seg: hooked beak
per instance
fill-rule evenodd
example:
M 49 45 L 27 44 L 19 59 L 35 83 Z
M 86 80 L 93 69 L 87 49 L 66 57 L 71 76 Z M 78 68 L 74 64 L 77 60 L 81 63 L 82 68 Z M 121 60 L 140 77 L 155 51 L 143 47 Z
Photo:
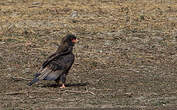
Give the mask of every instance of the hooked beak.
M 76 39 L 73 39 L 72 42 L 74 43 L 76 43 L 80 40 Z

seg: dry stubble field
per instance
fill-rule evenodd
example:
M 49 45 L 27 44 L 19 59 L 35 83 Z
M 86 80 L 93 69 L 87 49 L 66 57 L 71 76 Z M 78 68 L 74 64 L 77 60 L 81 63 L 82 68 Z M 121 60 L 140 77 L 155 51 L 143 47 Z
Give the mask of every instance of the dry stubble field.
M 177 105 L 177 16 L 177 0 L 37 0 L 0 0 L 0 84 L 0 109 L 33 109 L 67 107 L 80 107 L 85 108 L 89 107 L 102 108 L 111 108 L 158 109 L 174 109 Z M 42 62 L 52 53 L 56 50 L 56 45 L 66 33 L 72 33 L 77 35 L 80 41 L 75 47 L 74 52 L 76 55 L 76 60 L 67 78 L 67 89 L 61 89 L 55 85 L 55 82 L 50 81 L 42 81 L 30 87 L 26 85 L 32 78 L 34 73 L 40 68 Z

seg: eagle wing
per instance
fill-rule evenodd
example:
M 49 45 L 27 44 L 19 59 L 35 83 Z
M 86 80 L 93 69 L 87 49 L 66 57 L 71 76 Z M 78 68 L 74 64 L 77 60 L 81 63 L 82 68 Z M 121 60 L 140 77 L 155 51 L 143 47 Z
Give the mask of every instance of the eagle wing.
M 61 56 L 65 55 L 72 51 L 72 47 L 70 47 L 65 50 L 61 52 L 56 52 L 50 56 L 48 58 L 42 65 L 42 68 L 45 68 L 51 61 L 55 60 Z
M 59 75 L 66 74 L 67 74 L 72 65 L 74 61 L 74 57 L 73 53 L 71 53 L 61 56 L 61 54 L 57 54 L 60 56 L 56 56 L 52 58 L 54 59 L 49 60 L 46 66 L 45 67 L 41 67 L 40 69 L 35 75 L 34 79 L 29 83 L 27 84 L 30 86 L 34 83 L 40 80 L 56 80 L 61 76 Z
M 48 64 L 45 68 L 41 68 L 39 72 L 37 72 L 41 74 L 37 77 L 41 80 L 41 79 L 48 80 L 55 80 L 62 74 L 64 74 L 68 72 L 68 71 L 71 67 L 74 61 L 74 56 L 72 53 L 64 56 L 62 56 L 58 57 L 57 59 L 50 62 Z

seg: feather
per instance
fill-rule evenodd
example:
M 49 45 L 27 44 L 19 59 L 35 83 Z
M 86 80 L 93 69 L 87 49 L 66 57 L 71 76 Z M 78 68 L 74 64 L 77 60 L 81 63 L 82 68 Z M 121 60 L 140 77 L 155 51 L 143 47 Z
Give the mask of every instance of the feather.
M 35 78 L 29 83 L 26 85 L 30 86 L 34 83 L 38 81 L 39 79 L 37 77 Z

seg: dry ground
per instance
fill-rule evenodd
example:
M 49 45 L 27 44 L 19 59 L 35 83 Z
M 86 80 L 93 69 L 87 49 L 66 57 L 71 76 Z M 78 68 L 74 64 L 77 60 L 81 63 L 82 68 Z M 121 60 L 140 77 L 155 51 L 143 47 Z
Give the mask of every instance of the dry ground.
M 177 105 L 177 0 L 37 0 L 0 0 L 0 79 L 0 108 L 9 109 L 30 109 L 45 108 L 70 107 L 81 107 L 124 108 L 154 109 L 175 108 Z M 55 82 L 42 81 L 30 87 L 26 85 L 32 78 L 34 73 L 38 70 L 45 58 L 56 50 L 56 45 L 66 33 L 73 33 L 77 35 L 80 41 L 75 47 L 76 60 L 68 76 L 66 89 L 61 89 L 55 85 Z

